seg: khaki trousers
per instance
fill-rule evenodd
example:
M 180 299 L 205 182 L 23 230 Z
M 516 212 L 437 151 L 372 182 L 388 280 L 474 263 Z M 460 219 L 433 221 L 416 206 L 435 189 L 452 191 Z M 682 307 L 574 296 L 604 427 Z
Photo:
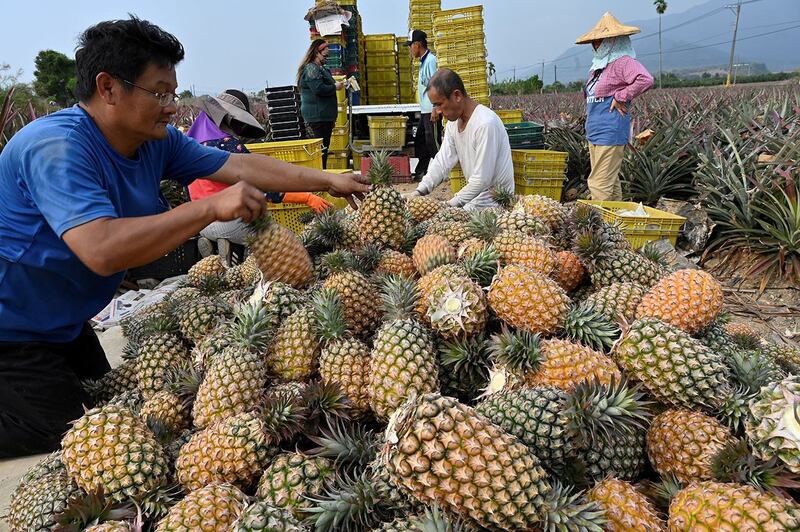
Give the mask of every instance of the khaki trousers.
M 591 172 L 587 181 L 592 200 L 607 201 L 622 201 L 622 191 L 619 178 L 619 174 L 623 159 L 625 146 L 601 146 L 588 143 L 591 165 Z

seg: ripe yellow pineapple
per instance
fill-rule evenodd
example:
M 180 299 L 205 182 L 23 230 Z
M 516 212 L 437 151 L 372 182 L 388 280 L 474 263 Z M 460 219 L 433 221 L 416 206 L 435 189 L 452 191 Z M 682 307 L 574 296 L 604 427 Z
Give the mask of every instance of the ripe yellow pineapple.
M 682 269 L 661 278 L 643 297 L 637 311 L 637 318 L 650 317 L 659 319 L 692 334 L 698 333 L 713 322 L 722 309 L 723 303 L 723 293 L 720 283 L 712 276 L 703 270 Z
M 502 231 L 491 242 L 500 254 L 503 264 L 524 266 L 531 270 L 547 276 L 552 274 L 556 266 L 556 253 L 543 241 L 529 236 L 519 231 Z
M 676 409 L 665 411 L 654 418 L 647 434 L 647 449 L 650 460 L 656 470 L 662 475 L 672 474 L 682 482 L 713 479 L 712 460 L 725 446 L 733 441 L 733 436 L 728 428 L 714 418 L 693 410 Z
M 273 340 L 267 358 L 267 366 L 271 374 L 285 381 L 304 381 L 310 378 L 317 368 L 320 346 L 317 336 L 316 324 L 313 311 L 309 307 L 304 307 L 285 319 L 279 328 Z
M 229 484 L 215 483 L 198 489 L 190 493 L 183 499 L 171 508 L 166 516 L 157 524 L 156 532 L 165 532 L 199 530 L 206 531 L 228 530 L 244 511 L 248 504 L 246 495 L 237 488 Z
M 508 265 L 500 270 L 492 283 L 488 293 L 489 304 L 499 318 L 515 328 L 537 333 L 554 333 L 561 326 L 570 306 L 570 301 L 563 289 L 554 280 L 521 265 Z
M 549 226 L 544 222 L 522 211 L 516 212 L 504 212 L 498 215 L 496 221 L 498 228 L 502 231 L 520 231 L 530 236 L 539 237 L 545 237 L 551 234 Z
M 380 317 L 380 301 L 375 296 L 375 288 L 364 275 L 353 270 L 348 270 L 335 273 L 326 279 L 322 288 L 332 289 L 339 295 L 348 329 L 358 336 L 366 335 L 372 332 L 377 327 Z
M 408 210 L 411 217 L 415 223 L 419 223 L 428 220 L 444 208 L 445 204 L 442 202 L 429 197 L 415 197 L 408 200 L 407 205 Z
M 158 423 L 171 433 L 178 434 L 183 430 L 191 427 L 191 415 L 190 411 L 179 396 L 171 391 L 165 390 L 161 390 L 152 395 L 149 399 L 144 402 L 140 411 L 140 416 L 146 421 Z
M 400 252 L 393 250 L 385 250 L 375 268 L 375 272 L 379 273 L 399 275 L 411 278 L 416 277 L 418 273 L 412 257 Z
M 464 223 L 457 221 L 444 220 L 442 221 L 431 221 L 425 235 L 438 235 L 444 237 L 454 249 L 458 249 L 463 243 L 474 236 L 473 232 Z
M 139 498 L 149 491 L 165 484 L 168 479 L 169 470 L 167 456 L 156 438 L 141 419 L 126 408 L 114 404 L 87 411 L 67 432 L 62 441 L 62 460 L 70 476 L 80 488 L 88 492 L 103 490 L 104 494 L 112 500 L 120 501 Z
M 439 388 L 437 358 L 430 333 L 414 316 L 413 310 L 416 304 L 417 292 L 413 281 L 399 277 L 390 277 L 385 284 L 382 295 L 386 314 L 384 323 L 375 335 L 371 357 L 369 391 L 371 407 L 378 419 L 387 420 L 393 411 L 412 395 L 434 391 Z
M 455 399 L 434 393 L 427 393 L 411 399 L 395 412 L 387 430 L 382 456 L 394 484 L 400 486 L 426 505 L 438 504 L 446 511 L 465 517 L 475 524 L 494 530 L 532 530 L 542 523 L 548 503 L 546 496 L 552 490 L 536 456 L 518 440 Z
M 442 337 L 446 339 L 453 339 L 474 336 L 481 333 L 488 317 L 488 309 L 485 295 L 481 287 L 470 279 L 465 277 L 449 277 L 432 287 L 428 299 L 427 316 L 432 328 Z
M 611 532 L 641 531 L 656 532 L 666 531 L 666 523 L 661 519 L 652 503 L 630 484 L 612 477 L 608 477 L 597 484 L 586 493 L 586 498 L 597 503 L 605 512 L 606 524 L 605 529 Z
M 561 228 L 565 221 L 566 213 L 561 203 L 550 198 L 538 195 L 527 195 L 520 197 L 513 209 L 513 212 L 523 212 L 545 223 L 553 233 L 557 232 Z
M 189 363 L 189 352 L 183 340 L 178 336 L 170 332 L 159 332 L 146 337 L 142 342 L 138 350 L 138 356 L 134 359 L 136 363 L 136 371 L 139 389 L 146 400 L 164 388 L 165 382 L 164 378 L 169 371 Z
M 256 262 L 265 280 L 285 282 L 296 288 L 301 288 L 310 282 L 313 274 L 313 267 L 310 255 L 298 237 L 290 230 L 274 222 L 268 214 L 251 223 L 251 234 L 248 239 L 249 252 Z
M 456 251 L 445 237 L 438 235 L 428 235 L 423 237 L 416 243 L 413 253 L 413 260 L 417 270 L 421 275 L 425 275 L 437 267 L 447 264 L 452 263 L 456 261 Z
M 372 154 L 372 164 L 368 174 L 373 186 L 372 191 L 366 195 L 359 209 L 359 231 L 362 242 L 375 244 L 393 249 L 399 249 L 405 239 L 407 209 L 406 204 L 399 192 L 391 187 L 391 178 L 393 174 L 393 168 L 389 162 L 389 152 L 377 152 Z
M 222 281 L 226 273 L 227 269 L 222 259 L 219 255 L 211 255 L 202 259 L 193 265 L 189 270 L 187 274 L 187 279 L 190 286 L 197 287 L 201 287 L 206 279 L 215 279 Z
M 763 493 L 748 485 L 734 484 L 706 481 L 692 483 L 677 493 L 670 503 L 668 527 L 670 531 L 699 530 L 722 530 L 778 532 L 800 530 L 800 507 L 793 501 L 771 493 Z
M 356 413 L 363 414 L 369 411 L 369 400 L 368 389 L 370 362 L 370 349 L 362 342 L 347 332 L 339 297 L 334 291 L 324 290 L 315 295 L 313 302 L 318 332 L 323 344 L 319 359 L 319 369 L 323 382 L 338 385 L 352 402 L 352 408 Z
M 576 254 L 570 251 L 561 251 L 556 253 L 556 264 L 553 276 L 559 284 L 565 291 L 570 292 L 579 287 L 582 283 L 586 275 L 586 269 Z
M 641 286 L 634 283 L 613 283 L 604 287 L 591 294 L 586 298 L 587 306 L 603 314 L 608 319 L 615 322 L 623 321 L 632 322 L 635 318 L 636 310 L 646 290 Z

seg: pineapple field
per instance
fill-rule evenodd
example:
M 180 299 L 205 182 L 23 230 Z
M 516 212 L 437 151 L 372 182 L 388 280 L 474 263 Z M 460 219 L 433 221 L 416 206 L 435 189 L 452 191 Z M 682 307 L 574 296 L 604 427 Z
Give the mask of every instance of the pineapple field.
M 215 254 L 193 265 L 182 285 L 164 300 L 125 319 L 121 328 L 128 342 L 124 362 L 98 381 L 84 383 L 97 403 L 66 431 L 59 450 L 30 469 L 16 488 L 5 517 L 12 530 L 171 531 L 265 531 L 800 530 L 800 347 L 766 336 L 730 312 L 720 280 L 707 270 L 676 267 L 653 245 L 634 250 L 618 226 L 607 224 L 592 206 L 533 195 L 496 194 L 499 208 L 467 213 L 431 196 L 405 200 L 391 183 L 392 169 L 385 154 L 376 154 L 370 172 L 373 188 L 357 210 L 327 211 L 313 217 L 299 237 L 266 216 L 252 223 L 248 259 L 230 268 Z M 770 100 L 756 105 L 763 119 L 735 129 L 718 123 L 693 132 L 708 151 L 685 155 L 697 158 L 696 187 L 717 168 L 717 182 L 748 187 L 746 198 L 718 189 L 756 217 L 780 214 L 765 207 L 768 198 L 797 202 L 793 146 L 784 139 L 798 133 L 796 118 Z M 719 250 L 744 245 L 752 235 L 727 226 Z M 776 159 L 761 167 L 756 149 L 775 128 L 786 130 L 767 144 Z M 797 240 L 774 221 L 767 247 Z M 775 274 L 795 274 L 786 247 Z

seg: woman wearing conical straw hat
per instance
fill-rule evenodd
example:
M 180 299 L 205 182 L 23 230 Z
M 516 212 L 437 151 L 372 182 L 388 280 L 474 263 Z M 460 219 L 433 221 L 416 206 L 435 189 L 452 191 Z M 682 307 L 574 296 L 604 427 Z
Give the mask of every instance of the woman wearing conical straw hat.
M 594 55 L 587 82 L 584 89 L 587 105 L 586 133 L 590 152 L 591 168 L 588 184 L 592 199 L 616 201 L 623 200 L 619 176 L 625 148 L 630 136 L 630 110 L 632 100 L 652 87 L 654 77 L 637 61 L 629 36 L 641 32 L 638 27 L 624 25 L 607 11 L 593 29 L 576 40 L 576 44 L 592 44 Z

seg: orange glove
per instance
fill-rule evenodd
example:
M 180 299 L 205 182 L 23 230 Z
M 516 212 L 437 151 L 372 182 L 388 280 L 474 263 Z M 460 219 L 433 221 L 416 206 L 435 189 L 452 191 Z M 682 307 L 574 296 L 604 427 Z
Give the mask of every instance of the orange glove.
M 285 193 L 283 199 L 283 203 L 306 204 L 313 210 L 318 213 L 322 212 L 333 205 L 320 197 L 311 193 L 303 193 Z

